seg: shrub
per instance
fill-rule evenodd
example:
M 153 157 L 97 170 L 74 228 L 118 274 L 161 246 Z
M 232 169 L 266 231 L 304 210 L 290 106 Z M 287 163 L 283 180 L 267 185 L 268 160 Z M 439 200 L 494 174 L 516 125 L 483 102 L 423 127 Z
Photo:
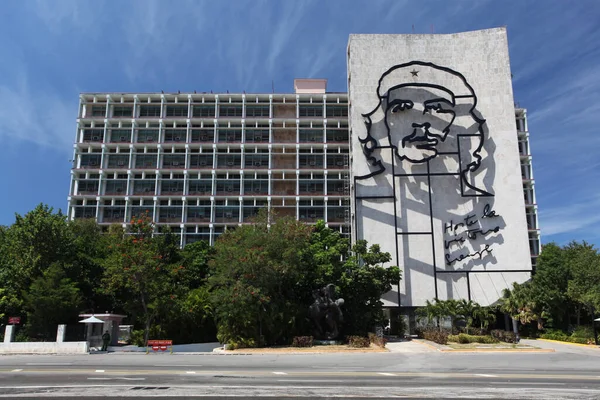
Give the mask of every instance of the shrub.
M 516 343 L 517 339 L 515 333 L 513 332 L 501 330 L 492 330 L 490 333 L 492 337 L 493 338 L 500 341 L 508 343 Z
M 348 336 L 347 338 L 349 346 L 351 347 L 360 348 L 370 347 L 370 341 L 368 337 L 358 336 Z
M 313 347 L 313 337 L 311 336 L 295 336 L 292 341 L 291 347 Z
M 486 335 L 470 335 L 462 333 L 463 334 L 449 336 L 448 340 L 454 342 L 462 343 L 463 344 L 472 343 L 491 344 L 498 343 L 498 340 L 490 336 Z
M 561 331 L 550 331 L 540 335 L 540 338 L 544 339 L 560 341 L 575 343 L 584 344 L 594 344 L 595 342 L 593 336 L 590 338 L 571 336 L 569 336 L 565 333 Z
M 467 334 L 462 333 L 458 335 L 458 343 L 465 344 L 471 343 L 471 335 L 467 335 Z
M 439 344 L 447 344 L 449 335 L 448 331 L 440 330 L 436 328 L 427 328 L 420 330 L 422 336 L 419 337 L 429 340 Z
M 384 338 L 376 335 L 377 334 L 371 333 L 368 334 L 368 335 L 370 343 L 372 343 L 384 349 L 387 343 L 387 339 Z
M 577 338 L 590 339 L 594 340 L 594 332 L 592 327 L 590 326 L 579 326 L 574 329 L 574 330 L 571 335 L 571 337 Z
M 253 348 L 257 347 L 256 341 L 254 339 L 250 338 L 238 338 L 234 339 L 230 339 L 227 343 L 229 345 L 229 349 L 232 350 L 244 348 Z

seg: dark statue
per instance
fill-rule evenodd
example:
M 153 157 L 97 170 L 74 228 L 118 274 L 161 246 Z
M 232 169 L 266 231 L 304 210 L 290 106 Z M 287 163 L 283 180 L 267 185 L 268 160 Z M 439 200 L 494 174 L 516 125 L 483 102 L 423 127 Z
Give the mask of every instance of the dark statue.
M 314 324 L 314 338 L 330 340 L 337 338 L 340 332 L 340 328 L 343 321 L 343 315 L 340 308 L 344 303 L 344 298 L 335 299 L 335 285 L 329 284 L 324 287 L 313 291 L 314 302 L 309 308 L 309 314 Z

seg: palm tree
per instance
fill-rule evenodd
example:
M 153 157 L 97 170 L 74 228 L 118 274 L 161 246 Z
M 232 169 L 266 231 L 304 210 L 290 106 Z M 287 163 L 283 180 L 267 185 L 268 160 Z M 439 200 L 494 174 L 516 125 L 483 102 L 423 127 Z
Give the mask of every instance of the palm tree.
M 478 307 L 474 313 L 474 317 L 479 320 L 480 324 L 480 330 L 487 330 L 491 323 L 495 322 L 496 318 L 496 311 L 494 308 L 487 306 L 489 307 Z
M 468 334 L 470 333 L 470 329 L 475 319 L 475 315 L 481 307 L 479 304 L 470 300 L 468 301 L 463 299 L 458 301 L 457 310 L 459 315 L 464 319 L 466 326 L 466 333 Z

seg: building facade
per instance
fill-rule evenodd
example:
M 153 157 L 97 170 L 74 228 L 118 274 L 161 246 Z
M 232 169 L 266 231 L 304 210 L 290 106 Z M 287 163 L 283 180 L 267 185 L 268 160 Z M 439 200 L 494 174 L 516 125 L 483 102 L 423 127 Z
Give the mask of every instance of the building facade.
M 403 280 L 383 299 L 387 307 L 415 307 L 432 298 L 468 298 L 487 305 L 498 299 L 503 288 L 530 278 L 540 247 L 526 110 L 514 106 L 504 28 L 453 35 L 351 35 L 348 48 L 348 93 L 326 92 L 326 80 L 307 79 L 295 80 L 295 93 L 266 94 L 160 93 L 81 93 L 68 204 L 68 218 L 94 218 L 104 227 L 117 223 L 126 226 L 131 219 L 148 212 L 160 232 L 167 227 L 179 237 L 182 246 L 202 239 L 212 243 L 228 228 L 251 222 L 261 207 L 311 224 L 321 219 L 344 235 L 376 243 L 393 255 L 392 263 L 401 267 Z
M 515 109 L 505 28 L 448 35 L 351 35 L 348 47 L 348 80 L 350 112 L 353 238 L 376 242 L 394 257 L 392 263 L 402 267 L 402 280 L 383 300 L 390 307 L 418 307 L 433 299 L 469 299 L 484 305 L 494 304 L 513 283 L 530 279 L 539 248 L 532 173 L 524 110 Z
M 349 150 L 347 93 L 325 93 L 326 80 L 297 80 L 295 94 L 158 94 L 81 93 L 69 202 L 69 218 L 95 218 L 102 227 L 117 223 L 127 225 L 132 218 L 148 212 L 161 232 L 167 226 L 180 237 L 182 246 L 197 240 L 206 240 L 211 243 L 229 227 L 250 222 L 260 209 L 265 207 L 281 216 L 292 216 L 309 224 L 324 219 L 330 227 L 349 237 L 350 216 L 349 211 Z

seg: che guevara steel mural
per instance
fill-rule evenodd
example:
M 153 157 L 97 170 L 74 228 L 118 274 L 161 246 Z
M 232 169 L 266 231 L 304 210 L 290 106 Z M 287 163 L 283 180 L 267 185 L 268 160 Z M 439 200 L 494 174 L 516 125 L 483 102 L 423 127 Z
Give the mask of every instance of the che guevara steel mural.
M 491 159 L 493 144 L 484 150 L 487 138 L 485 119 L 477 110 L 477 95 L 462 73 L 429 62 L 414 61 L 390 67 L 380 78 L 376 89 L 378 102 L 370 112 L 363 114 L 366 127 L 366 136 L 357 136 L 369 166 L 369 173 L 353 177 L 355 185 L 383 174 L 392 174 L 393 195 L 380 196 L 383 201 L 394 201 L 394 216 L 397 234 L 396 241 L 397 249 L 416 235 L 431 235 L 431 245 L 434 273 L 469 272 L 467 265 L 484 264 L 494 260 L 493 251 L 503 225 L 502 218 L 493 208 L 493 174 L 489 170 L 492 165 L 485 159 Z M 401 227 L 403 216 L 401 212 L 409 201 L 399 198 L 399 184 L 409 189 L 412 203 L 423 206 L 421 214 L 429 213 L 430 227 L 413 231 L 411 224 Z M 355 189 L 355 205 L 366 199 L 374 200 L 379 196 L 363 196 Z M 444 266 L 436 265 L 436 249 L 444 252 Z M 440 201 L 453 212 L 440 212 Z M 442 226 L 434 229 L 434 217 L 442 222 Z M 383 154 L 393 154 L 384 160 Z M 470 204 L 461 209 L 460 204 Z

